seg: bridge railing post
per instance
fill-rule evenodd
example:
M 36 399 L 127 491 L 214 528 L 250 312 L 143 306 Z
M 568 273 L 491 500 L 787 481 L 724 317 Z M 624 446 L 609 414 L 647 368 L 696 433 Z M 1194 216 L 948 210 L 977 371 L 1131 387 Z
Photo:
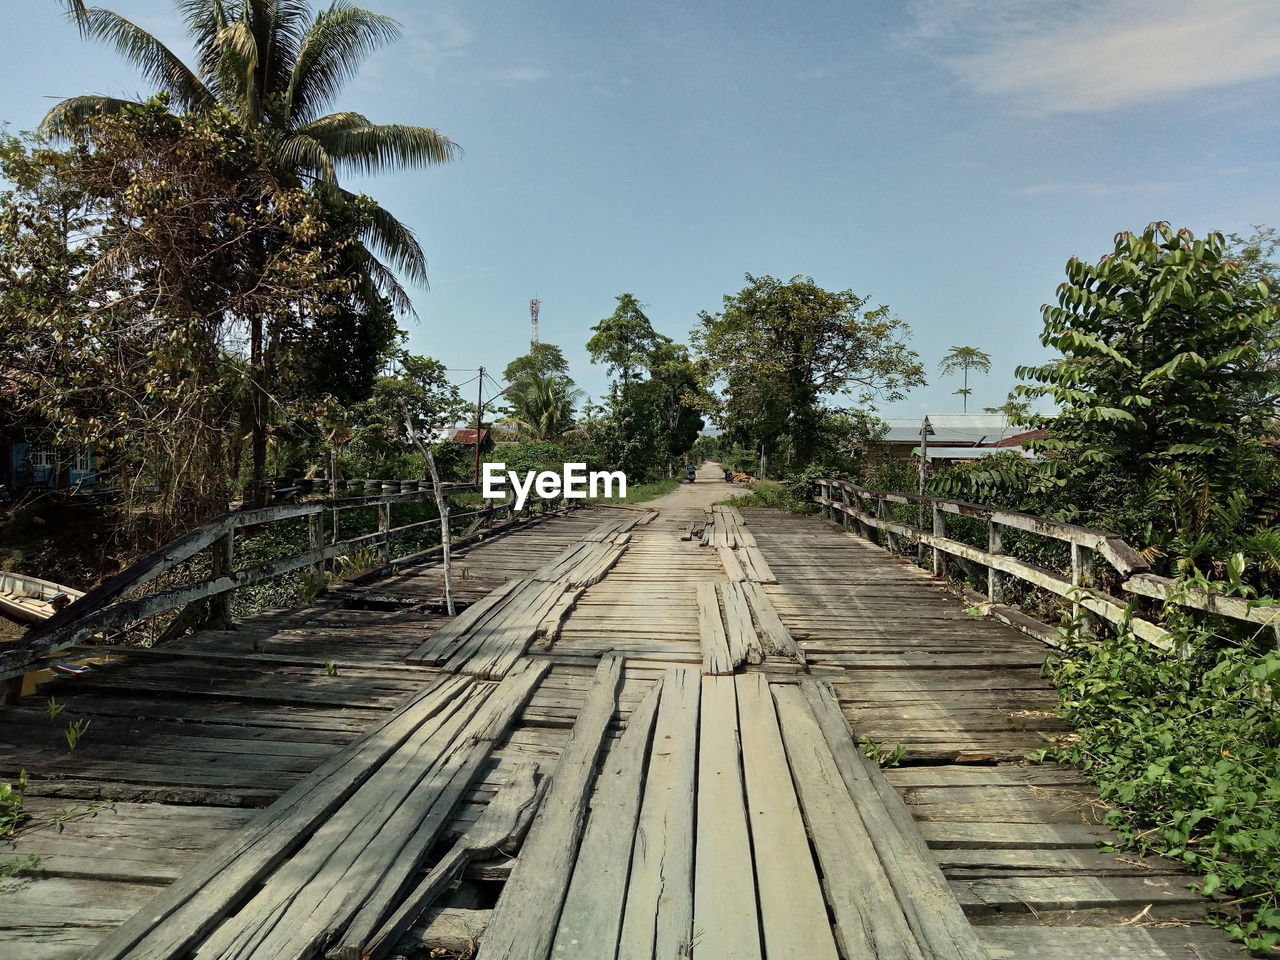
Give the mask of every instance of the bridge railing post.
M 323 529 L 323 513 L 316 513 L 308 516 L 308 534 L 309 546 L 311 550 L 319 550 L 324 546 Z M 324 584 L 325 564 L 322 559 L 311 568 L 317 584 Z
M 382 565 L 388 564 L 390 559 L 390 547 L 389 540 L 385 536 L 391 528 L 391 504 L 386 501 L 378 503 L 378 532 L 384 535 L 384 538 L 378 546 L 378 554 L 379 560 Z
M 846 487 L 840 486 L 840 493 L 841 501 L 846 507 L 851 505 L 849 493 Z M 841 521 L 844 528 L 847 532 L 851 524 L 851 516 L 846 512 L 842 512 Z
M 1070 545 L 1071 571 L 1071 583 L 1073 587 L 1082 588 L 1092 577 L 1092 554 L 1087 548 L 1073 541 Z M 1093 619 L 1083 614 L 1083 607 L 1077 602 L 1073 602 L 1072 607 L 1073 619 L 1081 620 L 1083 633 L 1090 634 L 1094 632 Z
M 1002 575 L 993 567 L 989 566 L 987 570 L 987 594 L 992 603 L 1003 603 L 1003 582 Z M 1003 525 L 991 519 L 988 523 L 988 552 L 995 555 L 1003 554 Z
M 932 508 L 932 533 L 935 537 L 946 538 L 944 513 L 939 505 L 934 504 Z M 933 574 L 937 577 L 943 577 L 945 573 L 945 553 L 935 545 L 931 550 L 932 558 L 932 566 Z
M 218 578 L 229 575 L 232 571 L 234 563 L 235 539 L 235 528 L 233 527 L 211 544 L 211 576 Z M 216 628 L 225 628 L 231 623 L 230 614 L 230 601 L 232 591 L 225 591 L 209 597 L 209 624 Z
M 881 520 L 892 521 L 892 512 L 888 501 L 883 498 L 877 498 L 877 515 Z M 893 532 L 886 529 L 884 531 L 886 547 L 890 552 L 895 553 L 898 551 L 898 536 Z

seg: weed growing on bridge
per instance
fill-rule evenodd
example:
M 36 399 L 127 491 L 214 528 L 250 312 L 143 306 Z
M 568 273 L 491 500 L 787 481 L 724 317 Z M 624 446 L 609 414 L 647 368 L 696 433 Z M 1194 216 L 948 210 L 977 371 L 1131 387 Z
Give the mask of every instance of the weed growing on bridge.
M 1280 709 L 1280 653 L 1229 644 L 1215 637 L 1183 628 L 1190 652 L 1182 658 L 1161 654 L 1131 634 L 1085 642 L 1075 630 L 1067 630 L 1068 648 L 1048 667 L 1059 688 L 1062 715 L 1072 723 L 1080 738 L 1056 745 L 1056 758 L 1081 767 L 1098 785 L 1101 797 L 1113 806 L 1106 817 L 1127 848 L 1171 856 L 1204 874 L 1203 893 L 1217 896 L 1216 921 L 1254 950 L 1268 950 L 1280 945 Z
M 27 783 L 25 770 L 21 770 L 14 783 L 0 783 L 0 839 L 9 837 L 20 823 L 28 816 L 24 809 L 24 791 Z

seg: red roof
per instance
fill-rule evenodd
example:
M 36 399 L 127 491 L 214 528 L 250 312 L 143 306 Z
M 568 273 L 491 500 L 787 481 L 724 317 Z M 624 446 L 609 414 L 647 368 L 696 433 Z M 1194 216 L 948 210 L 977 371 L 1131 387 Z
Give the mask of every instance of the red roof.
M 1043 439 L 1045 435 L 1045 429 L 1036 429 L 1028 431 L 1021 432 L 991 443 L 984 446 L 1005 448 L 1014 447 L 1021 447 L 1030 441 Z
M 483 444 L 488 434 L 488 429 L 483 429 L 477 430 L 473 428 L 464 428 L 454 431 L 450 439 L 456 442 L 468 445 L 476 445 L 478 433 L 480 443 Z

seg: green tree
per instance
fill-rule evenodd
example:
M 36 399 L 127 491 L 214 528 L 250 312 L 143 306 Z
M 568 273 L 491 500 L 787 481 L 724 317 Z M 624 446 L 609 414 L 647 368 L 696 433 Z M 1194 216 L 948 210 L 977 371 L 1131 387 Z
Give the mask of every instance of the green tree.
M 1031 419 L 1047 431 L 1038 448 L 1049 455 L 1044 474 L 1086 510 L 1085 517 L 1120 534 L 1143 539 L 1172 556 L 1221 560 L 1222 550 L 1255 550 L 1280 567 L 1280 543 L 1264 543 L 1266 531 L 1243 543 L 1280 505 L 1275 463 L 1263 438 L 1273 429 L 1280 373 L 1266 358 L 1277 350 L 1276 324 L 1279 313 L 1264 282 L 1250 280 L 1241 264 L 1228 258 L 1225 237 L 1214 232 L 1203 238 L 1156 222 L 1140 233 L 1117 234 L 1114 251 L 1093 264 L 1070 259 L 1055 305 L 1045 305 L 1042 342 L 1062 355 L 1043 365 L 1019 368 L 1019 396 L 1051 399 L 1060 412 Z
M 721 385 L 716 419 L 734 441 L 768 453 L 789 447 L 797 469 L 814 461 L 819 449 L 819 427 L 825 399 L 845 395 L 864 406 L 903 398 L 907 389 L 925 382 L 917 354 L 906 346 L 907 325 L 884 306 L 867 309 L 868 299 L 850 291 L 830 292 L 818 287 L 811 278 L 797 276 L 786 282 L 769 276 L 746 275 L 748 285 L 738 293 L 725 296 L 721 313 L 700 313 L 701 327 L 693 333 L 694 346 L 701 354 L 705 380 Z
M 655 346 L 669 339 L 655 332 L 642 306 L 631 293 L 625 293 L 616 297 L 618 305 L 613 314 L 592 327 L 594 334 L 586 344 L 593 362 L 605 364 L 612 375 L 619 376 L 625 389 L 639 368 L 643 367 Z
M 371 52 L 400 36 L 394 20 L 339 2 L 313 15 L 304 0 L 246 0 L 233 4 L 218 0 L 179 0 L 177 7 L 196 55 L 192 68 L 143 28 L 110 10 L 85 6 L 83 0 L 64 0 L 68 14 L 83 35 L 114 47 L 181 112 L 202 115 L 228 110 L 254 140 L 258 191 L 311 185 L 314 191 L 355 199 L 338 185 L 338 170 L 361 173 L 446 162 L 454 158 L 457 146 L 433 129 L 399 124 L 376 124 L 355 112 L 325 112 Z M 342 255 L 357 268 L 364 301 L 372 305 L 385 295 L 403 312 L 412 307 L 393 270 L 417 282 L 426 282 L 425 257 L 412 231 L 376 203 L 369 208 L 360 243 L 349 246 Z M 258 490 L 264 477 L 268 416 L 271 316 L 256 312 L 247 316 L 251 384 L 253 477 Z M 129 99 L 87 94 L 60 102 L 45 118 L 44 128 L 65 135 L 79 134 L 93 118 L 119 113 L 130 105 Z
M 566 376 L 552 374 L 525 373 L 508 392 L 509 414 L 508 418 L 521 440 L 557 442 L 574 430 L 576 425 L 575 408 L 583 393 Z
M 532 346 L 530 352 L 514 359 L 504 368 L 503 377 L 508 384 L 514 384 L 522 377 L 528 374 L 547 375 L 563 375 L 568 373 L 568 364 L 560 348 L 554 344 L 539 343 Z
M 967 413 L 967 400 L 972 392 L 968 385 L 969 374 L 972 369 L 986 374 L 990 370 L 991 360 L 989 355 L 977 348 L 968 346 L 952 346 L 949 353 L 939 362 L 939 370 L 944 375 L 951 375 L 958 371 L 963 373 L 963 387 L 953 393 L 963 397 L 963 411 Z

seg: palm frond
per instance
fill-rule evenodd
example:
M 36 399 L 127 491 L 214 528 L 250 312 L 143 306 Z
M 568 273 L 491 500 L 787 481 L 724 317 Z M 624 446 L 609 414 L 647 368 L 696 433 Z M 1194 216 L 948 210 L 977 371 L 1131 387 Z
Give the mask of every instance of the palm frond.
M 304 123 L 316 117 L 337 95 L 346 81 L 354 77 L 364 60 L 375 50 L 400 36 L 400 25 L 391 18 L 351 6 L 343 0 L 337 0 L 329 8 L 320 12 L 302 38 L 287 89 L 287 101 L 295 123 Z
M 456 159 L 461 150 L 455 143 L 434 129 L 416 126 L 396 124 L 376 125 L 371 124 L 366 126 L 349 126 L 316 133 L 316 137 L 324 146 L 337 165 L 365 174 L 370 174 L 391 169 L 447 163 Z
M 51 109 L 39 125 L 41 129 L 63 137 L 69 137 L 84 129 L 92 119 L 117 113 L 131 105 L 136 105 L 136 101 L 97 95 L 85 95 L 64 100 Z
M 70 18 L 78 27 L 83 37 L 99 40 L 113 47 L 149 81 L 158 88 L 171 94 L 182 108 L 194 110 L 206 109 L 214 104 L 214 96 L 200 79 L 171 51 L 151 34 L 129 20 L 109 10 L 93 7 L 84 7 L 82 2 L 67 0 Z
M 231 19 L 222 0 L 176 0 L 176 6 L 195 50 L 198 70 L 203 77 L 213 77 L 216 73 L 221 54 L 218 42 L 219 33 L 229 25 Z
M 425 255 L 413 231 L 383 207 L 377 206 L 373 209 L 371 222 L 362 239 L 375 250 L 398 271 L 409 279 L 426 287 L 427 283 L 427 265 Z
M 286 96 L 291 79 L 291 66 L 295 63 L 310 25 L 310 13 L 308 0 L 247 0 L 243 17 L 251 31 L 260 54 L 257 73 L 257 86 L 264 98 L 276 95 Z
M 392 270 L 385 265 L 364 246 L 355 246 L 347 251 L 353 266 L 360 273 L 357 285 L 357 295 L 368 307 L 376 303 L 378 297 L 384 297 L 389 300 L 395 310 L 416 320 L 418 316 L 408 295 Z
M 242 122 L 247 126 L 257 126 L 261 119 L 262 96 L 258 81 L 260 54 L 256 37 L 246 20 L 235 20 L 219 31 L 217 41 L 220 54 L 216 72 L 220 94 L 224 103 L 234 104 Z
M 293 173 L 308 174 L 329 185 L 337 186 L 337 179 L 332 160 L 324 149 L 313 137 L 298 133 L 284 136 L 276 150 L 276 157 L 280 164 Z

